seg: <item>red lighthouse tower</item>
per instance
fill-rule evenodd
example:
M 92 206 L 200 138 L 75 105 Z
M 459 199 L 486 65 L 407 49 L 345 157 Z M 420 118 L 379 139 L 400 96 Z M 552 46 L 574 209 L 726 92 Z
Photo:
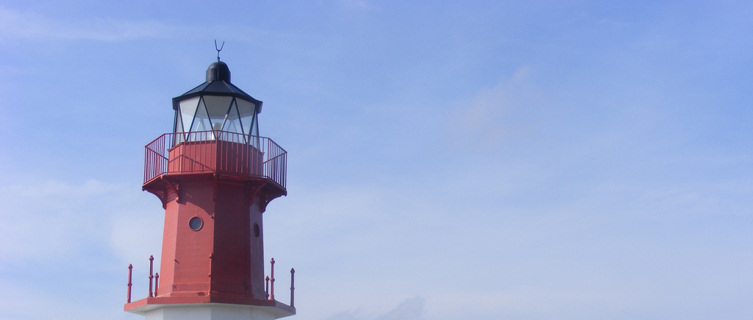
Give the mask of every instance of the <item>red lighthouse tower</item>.
M 274 260 L 271 261 L 271 279 L 264 275 L 263 226 L 262 216 L 271 200 L 286 194 L 286 151 L 269 138 L 258 136 L 258 116 L 262 108 L 262 102 L 253 98 L 230 82 L 230 69 L 219 59 L 207 69 L 205 82 L 173 100 L 174 118 L 173 132 L 164 134 L 146 146 L 143 189 L 157 196 L 165 209 L 165 215 L 160 274 L 150 274 L 148 298 L 131 302 L 131 276 L 129 272 L 128 301 L 124 310 L 144 315 L 148 319 L 273 319 L 295 314 L 291 268 L 291 301 L 289 306 L 274 299 Z

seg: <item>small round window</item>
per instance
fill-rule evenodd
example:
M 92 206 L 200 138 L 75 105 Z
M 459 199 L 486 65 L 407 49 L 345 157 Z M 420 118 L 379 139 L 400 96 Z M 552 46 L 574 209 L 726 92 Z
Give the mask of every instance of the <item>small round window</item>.
M 194 217 L 189 220 L 189 226 L 191 229 L 196 231 L 202 228 L 203 224 L 203 221 L 198 217 Z

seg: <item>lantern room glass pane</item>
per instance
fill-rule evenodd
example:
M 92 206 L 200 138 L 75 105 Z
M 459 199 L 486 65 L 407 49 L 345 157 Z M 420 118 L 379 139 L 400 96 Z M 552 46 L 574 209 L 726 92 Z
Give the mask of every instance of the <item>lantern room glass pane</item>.
M 183 132 L 183 125 L 180 111 L 176 111 L 175 116 L 175 123 L 174 132 Z
M 254 114 L 251 127 L 250 134 L 256 136 L 260 135 L 259 134 L 258 123 L 258 118 L 257 114 Z
M 229 111 L 232 100 L 233 102 L 233 97 L 229 96 L 216 96 L 204 95 L 203 100 L 207 111 L 209 115 L 212 126 L 211 125 L 212 130 L 223 130 L 223 123 L 225 122 L 226 116 Z
M 254 120 L 256 113 L 256 105 L 248 101 L 240 99 L 236 99 L 238 107 L 239 114 L 241 118 L 241 122 L 243 130 L 245 134 L 258 135 L 258 130 L 252 130 Z
M 241 126 L 240 117 L 236 103 L 232 103 L 225 122 L 223 131 L 235 133 L 236 134 L 227 134 L 228 138 L 223 140 L 238 142 L 243 142 L 247 141 L 243 135 L 244 133 Z
M 199 97 L 196 97 L 185 100 L 179 102 L 179 106 L 182 120 L 182 130 L 186 130 L 186 129 L 190 130 L 194 116 L 196 112 L 197 106 L 199 101 Z
M 178 144 L 184 142 L 185 140 L 185 135 L 183 127 L 183 122 L 181 116 L 181 112 L 176 110 L 175 115 L 175 126 L 174 130 L 175 134 L 175 139 L 174 144 Z
M 210 119 L 205 106 L 203 100 L 201 100 L 196 111 L 191 129 L 189 130 L 193 133 L 190 136 L 189 140 L 193 141 L 206 140 L 214 140 L 214 135 L 210 133 L 203 133 L 196 136 L 195 132 L 204 131 L 208 131 L 212 130 Z
M 246 141 L 240 136 L 243 134 L 240 127 L 239 128 L 240 122 L 236 119 L 237 120 L 233 121 L 228 120 L 225 124 L 225 132 L 230 132 L 235 133 L 237 134 L 226 134 L 227 138 L 223 140 L 239 142 L 235 140 Z

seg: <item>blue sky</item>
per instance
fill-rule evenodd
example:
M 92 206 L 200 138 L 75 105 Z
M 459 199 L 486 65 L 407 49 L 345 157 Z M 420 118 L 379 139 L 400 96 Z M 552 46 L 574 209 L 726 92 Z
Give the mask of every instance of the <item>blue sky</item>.
M 141 191 L 144 145 L 172 128 L 171 99 L 203 82 L 206 67 L 215 60 L 214 39 L 227 42 L 221 55 L 232 71 L 233 83 L 264 103 L 259 131 L 288 150 L 288 196 L 274 200 L 265 214 L 265 252 L 283 270 L 295 266 L 297 320 L 390 319 L 748 319 L 753 313 L 753 120 L 753 23 L 749 18 L 753 5 L 745 2 L 663 2 L 549 1 L 513 3 L 478 1 L 457 2 L 341 1 L 169 2 L 44 1 L 0 4 L 0 217 L 3 221 L 0 252 L 0 319 L 140 319 L 123 311 L 128 263 L 135 265 L 135 297 L 146 296 L 147 257 L 160 251 L 163 210 L 155 196 Z M 278 285 L 289 282 L 287 275 L 278 277 Z

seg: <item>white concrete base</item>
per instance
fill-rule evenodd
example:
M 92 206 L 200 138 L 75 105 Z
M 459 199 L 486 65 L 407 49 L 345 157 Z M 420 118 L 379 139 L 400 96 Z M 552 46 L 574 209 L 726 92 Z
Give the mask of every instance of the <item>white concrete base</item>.
M 154 309 L 138 313 L 145 315 L 145 320 L 275 320 L 277 316 L 265 307 L 241 305 L 210 303 L 204 303 L 200 304 L 186 304 L 162 305 Z

